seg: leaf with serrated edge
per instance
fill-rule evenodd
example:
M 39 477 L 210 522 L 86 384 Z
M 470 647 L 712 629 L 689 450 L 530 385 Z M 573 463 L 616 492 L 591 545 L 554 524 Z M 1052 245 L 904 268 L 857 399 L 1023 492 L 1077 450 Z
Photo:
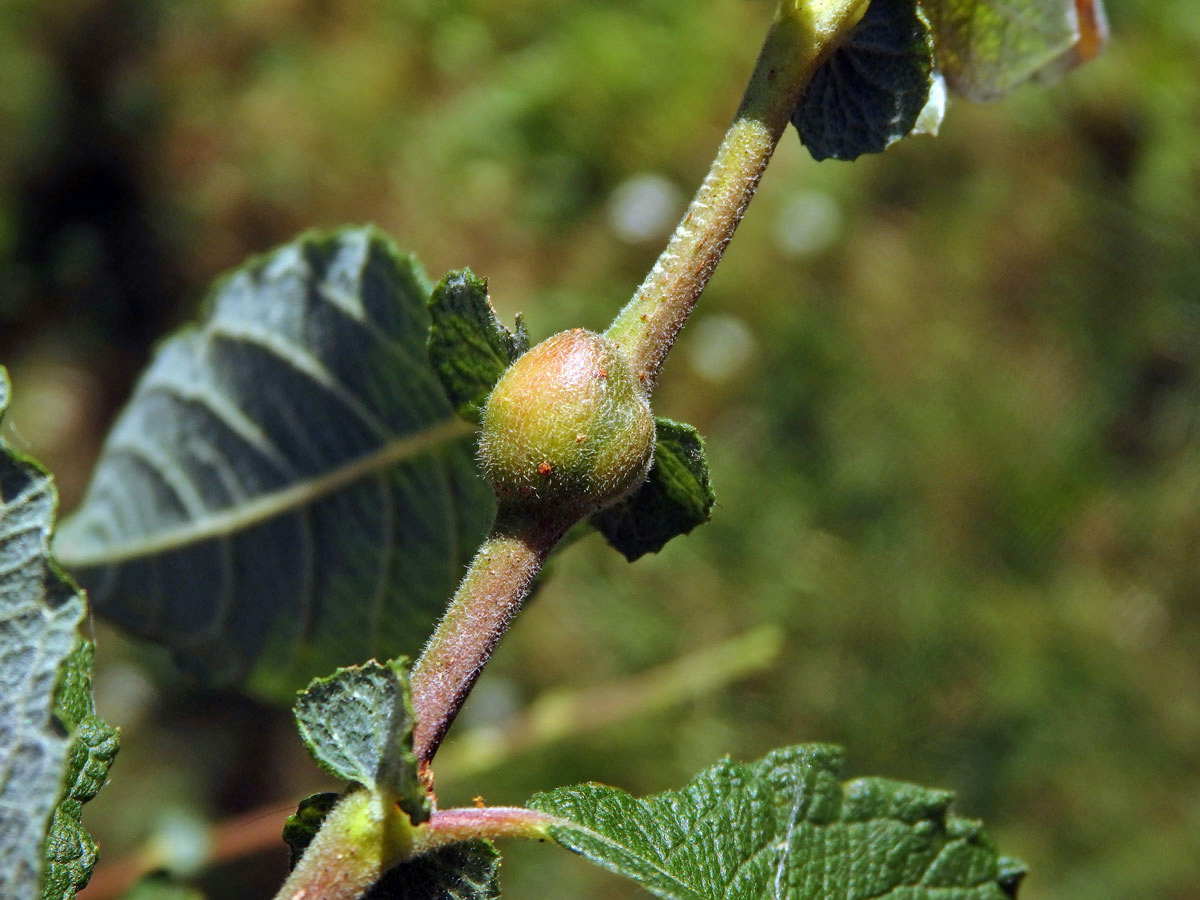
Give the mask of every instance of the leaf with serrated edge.
M 87 883 L 98 858 L 96 845 L 81 824 L 82 805 L 96 795 L 105 782 L 119 746 L 118 732 L 96 714 L 92 690 L 93 644 L 81 640 L 64 665 L 56 695 L 55 710 L 57 718 L 73 737 L 63 796 L 55 812 L 47 839 L 43 879 L 43 900 L 70 900 L 75 897 L 77 890 Z
M 486 280 L 475 277 L 469 269 L 450 272 L 434 289 L 429 302 L 431 321 L 429 341 L 430 359 L 454 408 L 462 417 L 475 424 L 481 423 L 483 407 L 493 387 L 510 364 L 529 348 L 522 321 L 518 315 L 516 333 L 511 332 L 499 321 L 490 302 Z
M 398 659 L 382 664 L 372 660 L 362 665 L 340 669 L 330 676 L 314 680 L 297 698 L 294 711 L 302 740 L 318 763 L 332 775 L 359 784 L 398 802 L 415 824 L 427 820 L 429 813 L 428 797 L 417 776 L 417 764 L 412 749 L 412 732 L 415 720 L 410 698 L 408 660 Z
M 81 746 L 69 730 L 74 722 L 59 718 L 60 685 L 70 682 L 72 661 L 80 665 L 78 627 L 86 615 L 84 595 L 56 568 L 48 548 L 57 505 L 57 492 L 47 472 L 0 441 L 0 860 L 0 897 L 27 900 L 41 896 L 47 849 L 54 856 L 55 848 L 45 846 L 52 829 L 64 840 L 73 821 L 80 865 L 76 871 L 81 881 L 86 882 L 96 847 L 78 825 L 78 811 L 82 801 L 63 794 L 65 780 L 69 791 L 77 780 L 88 796 L 98 784 L 81 778 L 88 766 L 75 767 Z M 8 407 L 9 387 L 7 373 L 0 367 L 0 418 Z
M 1002 97 L 1026 82 L 1042 75 L 1052 75 L 1095 58 L 1106 43 L 1108 27 L 1102 0 L 921 0 L 934 34 L 938 65 L 951 89 L 978 101 Z
M 167 645 L 190 671 L 211 682 L 232 683 L 249 676 L 251 689 L 283 701 L 314 676 L 365 658 L 417 651 L 494 516 L 494 497 L 476 471 L 469 426 L 456 417 L 427 358 L 429 286 L 417 265 L 371 227 L 304 236 L 242 266 L 216 285 L 202 322 L 163 343 L 110 434 L 82 508 L 64 526 L 56 547 L 61 559 L 91 591 L 96 610 L 134 632 Z
M 912 132 L 930 95 L 934 51 L 927 23 L 915 0 L 873 0 L 861 20 L 829 58 L 817 69 L 791 119 L 813 159 L 852 160 L 865 153 L 878 153 Z
M 715 497 L 711 487 L 703 440 L 693 426 L 656 416 L 656 435 L 653 465 L 645 483 L 627 499 L 591 518 L 592 525 L 604 535 L 608 542 L 631 562 L 648 553 L 658 552 L 674 537 L 686 534 L 709 520 Z
M 570 821 L 548 829 L 558 843 L 670 900 L 802 900 L 890 898 L 894 900 L 1005 900 L 1012 897 L 1021 872 L 1016 862 L 997 859 L 995 847 L 976 822 L 946 816 L 951 794 L 875 777 L 841 783 L 842 751 L 826 745 L 804 745 L 777 750 L 751 765 L 722 760 L 681 789 L 638 800 L 622 790 L 594 783 L 562 788 L 533 797 L 531 807 Z

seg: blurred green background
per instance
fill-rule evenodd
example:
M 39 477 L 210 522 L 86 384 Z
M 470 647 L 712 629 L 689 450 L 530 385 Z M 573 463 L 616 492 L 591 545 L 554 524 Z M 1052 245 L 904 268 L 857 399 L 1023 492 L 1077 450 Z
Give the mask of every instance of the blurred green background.
M 666 370 L 655 410 L 697 425 L 707 437 L 719 505 L 711 524 L 631 567 L 593 536 L 564 551 L 472 698 L 461 728 L 497 726 L 550 688 L 606 684 L 695 652 L 767 622 L 783 626 L 786 644 L 771 669 L 668 708 L 523 751 L 496 771 L 439 769 L 441 803 L 521 803 L 535 790 L 593 778 L 643 793 L 678 786 L 722 753 L 749 760 L 778 745 L 813 740 L 845 744 L 854 774 L 878 774 L 953 788 L 960 814 L 985 818 L 1004 849 L 1030 863 L 1024 900 L 1200 897 L 1200 11 L 1191 0 L 1113 0 L 1113 44 L 1102 59 L 1052 88 L 1027 87 L 1000 105 L 952 104 L 941 137 L 911 139 L 872 159 L 814 164 L 789 132 L 738 235 Z M 767 0 L 462 0 L 340 3 L 327 0 L 0 0 L 0 355 L 16 390 L 9 433 L 57 472 L 67 508 L 78 499 L 104 431 L 158 338 L 190 315 L 214 275 L 310 226 L 376 221 L 435 274 L 466 264 L 487 277 L 502 316 L 524 311 L 535 338 L 574 324 L 601 329 L 647 271 L 727 126 L 772 10 Z M 99 629 L 100 711 L 125 731 L 110 785 L 84 814 L 110 865 L 152 851 L 182 871 L 205 854 L 206 826 L 263 807 L 280 811 L 325 783 L 305 757 L 285 712 L 185 683 L 156 652 Z M 639 891 L 559 851 L 509 846 L 502 878 L 510 898 L 639 897 Z M 225 846 L 227 861 L 195 875 L 212 897 L 263 897 L 278 884 L 286 857 L 278 850 L 245 857 Z M 250 845 L 254 823 L 224 829 L 221 839 Z

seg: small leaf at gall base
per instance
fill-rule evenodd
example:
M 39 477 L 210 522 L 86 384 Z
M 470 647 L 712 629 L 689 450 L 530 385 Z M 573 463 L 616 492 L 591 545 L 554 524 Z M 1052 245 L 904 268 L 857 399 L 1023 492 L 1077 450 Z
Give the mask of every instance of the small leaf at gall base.
M 724 760 L 705 771 L 684 788 L 640 800 L 619 789 L 593 783 L 562 788 L 533 797 L 531 807 L 569 820 L 569 824 L 550 826 L 549 833 L 558 843 L 670 900 L 822 900 L 831 896 L 851 900 L 1004 900 L 1013 896 L 1022 870 L 1014 860 L 997 858 L 995 846 L 977 822 L 946 816 L 952 794 L 880 778 L 863 778 L 843 783 L 841 749 L 823 745 L 804 745 L 777 750 L 750 765 Z
M 377 884 L 365 894 L 363 900 L 498 900 L 500 893 L 498 874 L 500 863 L 500 855 L 489 841 L 476 840 L 451 845 L 423 855 L 389 870 Z
M 703 439 L 692 426 L 661 417 L 655 417 L 656 439 L 653 464 L 646 481 L 628 498 L 592 517 L 591 524 L 605 536 L 609 543 L 631 562 L 646 554 L 659 551 L 674 537 L 685 534 L 709 520 L 715 498 L 711 487 Z
M 489 299 L 486 280 L 475 277 L 468 268 L 448 273 L 434 288 L 428 305 L 432 318 L 429 336 L 429 357 L 452 405 L 460 416 L 476 424 L 480 423 L 484 406 L 493 387 L 507 368 L 529 347 L 523 322 L 518 315 L 515 334 L 499 321 Z
M 374 792 L 394 799 L 416 825 L 429 818 L 429 799 L 418 778 L 416 760 L 412 750 L 412 732 L 415 720 L 411 703 L 408 660 L 402 658 L 382 664 L 372 660 L 362 665 L 338 669 L 332 676 L 316 679 L 298 695 L 294 711 L 302 740 L 320 766 L 334 776 L 362 785 Z
M 816 160 L 828 159 L 852 160 L 865 153 L 878 153 L 912 132 L 930 95 L 934 50 L 927 21 L 915 0 L 873 0 L 862 19 L 816 73 L 791 117 L 803 143 Z
M 307 797 L 300 802 L 295 813 L 289 816 L 283 827 L 283 839 L 288 844 L 290 852 L 289 868 L 293 869 L 319 830 L 324 819 L 337 803 L 341 795 L 335 792 L 321 792 Z

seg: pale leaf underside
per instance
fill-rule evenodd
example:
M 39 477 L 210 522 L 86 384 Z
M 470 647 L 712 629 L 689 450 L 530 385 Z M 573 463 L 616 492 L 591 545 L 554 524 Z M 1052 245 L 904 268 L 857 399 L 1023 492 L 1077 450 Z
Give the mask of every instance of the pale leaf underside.
M 51 566 L 48 545 L 58 498 L 49 476 L 33 463 L 19 458 L 6 446 L 0 447 L 0 861 L 0 897 L 26 900 L 39 896 L 43 865 L 43 847 L 52 816 L 59 799 L 72 742 L 54 717 L 55 691 L 62 667 L 77 645 L 77 627 L 86 612 L 82 595 Z M 6 374 L 0 369 L 0 416 L 8 404 L 8 384 Z
M 426 357 L 428 283 L 415 265 L 372 228 L 303 237 L 243 266 L 216 286 L 204 322 L 164 343 L 111 432 L 83 506 L 63 527 L 57 547 L 60 558 L 89 588 L 98 611 L 136 633 L 166 644 L 184 665 L 209 681 L 232 682 L 251 676 L 252 687 L 280 698 L 337 665 L 417 650 L 491 519 L 494 501 L 476 472 L 467 424 L 457 420 Z
M 398 802 L 415 823 L 428 818 L 428 798 L 417 777 L 417 764 L 412 748 L 412 732 L 415 720 L 410 698 L 408 660 L 400 659 L 381 664 L 373 660 L 361 665 L 340 669 L 326 678 L 316 679 L 299 695 L 294 710 L 302 740 L 322 768 L 340 779 L 355 782 L 387 798 L 387 802 Z

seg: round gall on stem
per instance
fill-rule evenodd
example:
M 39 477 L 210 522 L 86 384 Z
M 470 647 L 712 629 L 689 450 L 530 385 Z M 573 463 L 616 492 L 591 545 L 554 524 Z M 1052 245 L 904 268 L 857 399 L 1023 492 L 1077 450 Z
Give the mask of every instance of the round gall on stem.
M 580 328 L 553 335 L 521 356 L 498 381 L 485 409 L 478 451 L 483 470 L 502 502 L 559 513 L 585 515 L 624 498 L 645 480 L 653 454 L 655 430 L 647 394 L 623 354 L 606 338 Z

